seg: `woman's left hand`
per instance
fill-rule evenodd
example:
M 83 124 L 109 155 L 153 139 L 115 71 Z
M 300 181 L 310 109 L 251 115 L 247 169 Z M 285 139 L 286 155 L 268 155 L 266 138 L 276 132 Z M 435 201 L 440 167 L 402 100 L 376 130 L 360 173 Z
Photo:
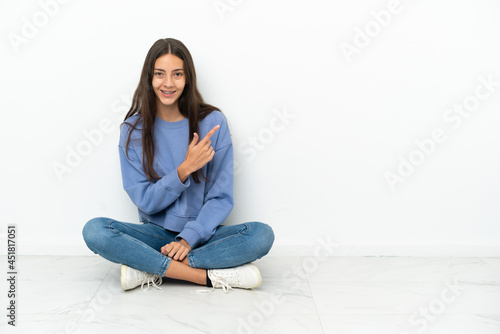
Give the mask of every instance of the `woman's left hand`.
M 191 249 L 190 245 L 183 239 L 182 239 L 178 242 L 174 241 L 166 245 L 161 248 L 161 253 L 177 261 L 182 261 L 187 255 Z

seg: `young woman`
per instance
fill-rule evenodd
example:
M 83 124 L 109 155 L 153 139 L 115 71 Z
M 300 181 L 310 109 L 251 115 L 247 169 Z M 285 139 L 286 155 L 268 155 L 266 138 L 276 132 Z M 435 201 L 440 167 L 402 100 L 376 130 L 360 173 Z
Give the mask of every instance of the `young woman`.
M 132 105 L 121 127 L 119 150 L 124 189 L 138 208 L 141 224 L 136 224 L 118 221 L 108 218 L 96 218 L 88 221 L 83 230 L 84 239 L 89 249 L 110 261 L 121 264 L 121 286 L 125 291 L 139 286 L 149 288 L 150 284 L 157 286 L 162 283 L 162 276 L 222 289 L 259 287 L 262 280 L 260 272 L 256 266 L 250 263 L 268 253 L 274 241 L 273 231 L 268 225 L 257 222 L 234 225 L 221 225 L 233 209 L 233 147 L 227 122 L 223 114 L 214 107 L 204 102 L 197 88 L 195 68 L 190 53 L 183 43 L 175 39 L 169 38 L 156 41 L 147 54 L 138 86 L 133 97 Z

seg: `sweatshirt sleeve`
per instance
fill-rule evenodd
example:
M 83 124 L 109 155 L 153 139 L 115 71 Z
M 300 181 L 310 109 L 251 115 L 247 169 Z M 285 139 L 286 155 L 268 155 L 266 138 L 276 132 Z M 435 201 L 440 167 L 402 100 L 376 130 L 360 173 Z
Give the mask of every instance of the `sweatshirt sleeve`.
M 150 182 L 147 178 L 143 169 L 142 162 L 139 158 L 131 143 L 128 148 L 128 157 L 126 156 L 124 140 L 121 140 L 119 147 L 120 163 L 124 188 L 134 204 L 141 210 L 147 214 L 154 214 L 166 208 L 178 198 L 184 190 L 188 188 L 190 183 L 189 178 L 183 183 L 180 181 L 176 168 L 155 182 Z M 121 131 L 127 132 L 124 125 Z M 125 137 L 122 132 L 122 139 Z
M 221 125 L 214 157 L 211 162 L 207 165 L 207 178 L 210 181 L 206 183 L 204 203 L 196 219 L 188 222 L 177 237 L 177 240 L 183 239 L 187 241 L 192 249 L 208 241 L 215 232 L 216 227 L 223 223 L 229 215 L 233 208 L 233 148 L 229 129 L 225 118 Z

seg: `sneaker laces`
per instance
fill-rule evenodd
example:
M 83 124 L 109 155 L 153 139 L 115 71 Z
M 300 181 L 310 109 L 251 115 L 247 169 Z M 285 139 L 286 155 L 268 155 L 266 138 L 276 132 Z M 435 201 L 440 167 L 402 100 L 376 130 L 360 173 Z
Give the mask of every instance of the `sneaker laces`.
M 217 276 L 216 275 L 215 280 L 216 281 L 212 280 L 212 284 L 213 286 L 212 291 L 214 290 L 216 286 L 222 288 L 224 293 L 228 293 L 229 290 L 233 290 L 233 289 L 226 278 L 225 277 Z
M 151 285 L 152 285 L 156 288 L 163 291 L 164 290 L 159 287 L 163 282 L 162 277 L 158 276 L 160 275 L 147 274 L 143 279 L 141 286 L 141 288 L 143 291 L 147 291 L 149 290 Z M 145 287 L 146 284 L 146 289 Z
M 216 286 L 213 284 L 214 283 L 220 283 L 217 286 L 218 287 L 222 287 L 224 293 L 228 293 L 230 289 L 231 290 L 235 290 L 224 280 L 218 280 L 216 281 L 212 281 L 212 282 L 213 285 L 211 289 L 199 289 L 195 291 L 196 293 L 200 294 L 207 293 L 211 293 L 215 290 Z
M 222 288 L 224 293 L 228 293 L 231 290 L 233 290 L 232 285 L 239 286 L 239 282 L 240 276 L 234 271 L 224 272 L 213 270 L 211 273 L 210 278 L 212 283 L 213 289 L 218 288 Z

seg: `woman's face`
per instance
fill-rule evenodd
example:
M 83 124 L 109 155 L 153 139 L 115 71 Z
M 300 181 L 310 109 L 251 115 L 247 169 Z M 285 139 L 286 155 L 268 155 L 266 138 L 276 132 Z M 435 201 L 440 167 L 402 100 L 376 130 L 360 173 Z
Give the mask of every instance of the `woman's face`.
M 164 105 L 166 107 L 177 107 L 178 100 L 182 93 L 185 86 L 185 76 L 183 62 L 179 57 L 171 54 L 165 54 L 157 59 L 154 66 L 154 70 L 152 84 L 155 93 L 157 97 L 157 101 Z

